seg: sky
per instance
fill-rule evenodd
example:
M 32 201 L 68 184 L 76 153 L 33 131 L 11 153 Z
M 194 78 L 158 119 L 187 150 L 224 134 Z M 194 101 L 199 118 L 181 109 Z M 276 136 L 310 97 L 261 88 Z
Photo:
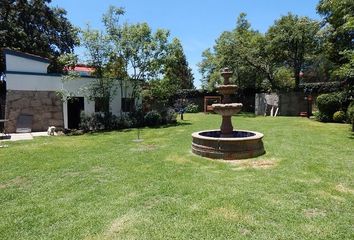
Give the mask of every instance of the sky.
M 319 0 L 52 0 L 51 5 L 64 8 L 67 12 L 67 17 L 74 26 L 84 28 L 88 22 L 93 28 L 99 29 L 103 29 L 102 16 L 108 9 L 110 5 L 124 8 L 126 12 L 121 21 L 130 23 L 147 22 L 153 30 L 160 28 L 170 30 L 171 38 L 176 37 L 180 39 L 190 67 L 192 68 L 194 76 L 194 84 L 198 89 L 201 84 L 200 80 L 201 76 L 198 70 L 197 64 L 202 60 L 201 56 L 203 51 L 208 48 L 212 48 L 216 40 L 223 31 L 229 31 L 235 28 L 237 16 L 242 12 L 245 12 L 252 28 L 263 33 L 278 19 L 289 12 L 303 16 L 307 16 L 314 19 L 320 19 L 320 17 L 316 12 L 316 6 Z M 82 49 L 77 49 L 77 53 L 82 56 Z

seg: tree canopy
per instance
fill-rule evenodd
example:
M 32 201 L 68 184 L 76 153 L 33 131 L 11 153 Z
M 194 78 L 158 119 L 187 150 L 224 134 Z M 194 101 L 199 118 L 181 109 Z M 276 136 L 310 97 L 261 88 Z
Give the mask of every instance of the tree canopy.
M 319 23 L 306 17 L 300 17 L 290 13 L 287 15 L 282 17 L 274 23 L 274 25 L 270 27 L 266 35 L 271 53 L 275 56 L 275 60 L 281 65 L 287 66 L 291 68 L 293 72 L 293 76 L 295 80 L 295 89 L 300 85 L 300 73 L 305 66 L 306 60 L 311 58 L 316 53 L 318 40 L 317 42 L 316 36 L 319 30 Z
M 218 70 L 226 66 L 234 70 L 233 78 L 235 83 L 238 84 L 241 90 L 247 88 L 267 90 L 274 89 L 288 89 L 297 88 L 300 83 L 300 72 L 309 66 L 310 61 L 317 52 L 319 48 L 319 41 L 316 36 L 319 30 L 319 23 L 306 17 L 300 17 L 291 13 L 278 19 L 269 29 L 265 34 L 263 34 L 251 28 L 251 24 L 247 21 L 245 13 L 241 13 L 238 18 L 235 29 L 231 31 L 224 31 L 217 40 L 212 50 L 208 49 L 202 55 L 203 59 L 199 66 L 203 79 L 203 87 L 212 90 L 220 80 Z
M 52 0 L 0 0 L 0 49 L 9 48 L 50 58 L 53 62 L 51 66 L 52 71 L 62 70 L 58 67 L 56 59 L 60 54 L 73 52 L 74 47 L 79 43 L 77 35 L 77 29 L 70 23 L 66 17 L 66 11 L 61 8 L 47 6 Z M 0 65 L 0 71 L 4 69 L 4 64 L 2 59 Z
M 327 36 L 328 43 L 327 47 L 327 51 L 329 52 L 331 60 L 337 63 L 345 63 L 349 62 L 349 61 L 342 52 L 348 50 L 353 50 L 354 46 L 354 4 L 353 0 L 320 0 L 317 9 L 318 13 L 324 17 L 323 24 L 326 28 L 329 34 Z
M 193 88 L 193 76 L 189 67 L 180 41 L 175 37 L 171 42 L 169 30 L 157 29 L 154 33 L 147 23 L 121 23 L 120 20 L 125 11 L 122 8 L 111 6 L 103 17 L 103 22 L 106 28 L 101 31 L 92 29 L 88 25 L 86 29 L 81 30 L 81 42 L 86 50 L 86 62 L 95 69 L 93 75 L 95 79 L 86 91 L 91 99 L 101 98 L 107 107 L 119 88 L 121 95 L 130 98 L 137 98 L 142 92 L 142 87 L 149 92 L 147 95 L 151 96 L 153 101 L 164 102 L 168 101 L 169 97 L 179 89 L 184 88 Z M 76 58 L 67 54 L 60 58 L 68 65 L 72 65 Z M 133 91 L 127 91 L 128 87 Z

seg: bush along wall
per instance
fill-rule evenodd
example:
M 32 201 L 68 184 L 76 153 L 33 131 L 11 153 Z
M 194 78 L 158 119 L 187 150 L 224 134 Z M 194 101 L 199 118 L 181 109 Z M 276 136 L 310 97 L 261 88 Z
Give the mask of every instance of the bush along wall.
M 126 115 L 116 116 L 110 113 L 106 114 L 102 113 L 96 113 L 88 115 L 82 112 L 81 117 L 81 122 L 79 127 L 81 131 L 85 132 L 89 132 L 111 130 L 117 130 L 135 127 L 156 126 L 168 124 L 172 124 L 177 122 L 177 113 L 171 108 L 165 108 L 158 111 L 154 110 L 144 113 L 140 108 Z
M 345 92 L 335 92 L 337 93 L 332 93 L 322 94 L 318 96 L 316 100 L 318 109 L 319 110 L 317 114 L 316 113 L 316 118 L 318 121 L 325 122 L 344 122 L 347 120 L 345 111 L 347 110 L 348 103 L 348 100 Z
M 354 101 L 352 101 L 349 106 L 347 110 L 347 121 L 352 124 L 352 132 L 354 132 Z

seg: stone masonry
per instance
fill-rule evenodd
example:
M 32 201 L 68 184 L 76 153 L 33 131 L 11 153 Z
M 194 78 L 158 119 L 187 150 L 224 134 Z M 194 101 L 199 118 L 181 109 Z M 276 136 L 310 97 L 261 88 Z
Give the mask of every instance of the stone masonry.
M 6 100 L 6 109 L 5 118 L 9 120 L 5 125 L 6 131 L 9 132 L 16 132 L 16 125 L 18 117 L 22 114 L 31 115 L 33 116 L 32 125 L 32 131 L 47 131 L 49 126 L 62 127 L 64 126 L 63 111 L 63 105 L 61 100 L 54 91 L 28 91 L 8 90 Z

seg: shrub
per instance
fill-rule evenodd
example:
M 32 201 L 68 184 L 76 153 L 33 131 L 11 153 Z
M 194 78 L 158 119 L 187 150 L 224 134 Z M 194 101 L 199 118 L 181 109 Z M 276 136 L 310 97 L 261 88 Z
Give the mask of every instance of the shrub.
M 349 106 L 347 110 L 347 118 L 348 122 L 352 124 L 352 130 L 354 133 L 354 101 L 352 101 Z
M 185 111 L 188 113 L 198 113 L 199 111 L 199 106 L 193 103 L 189 103 L 191 104 L 188 104 Z
M 323 114 L 323 113 L 319 111 L 317 112 L 312 113 L 314 114 L 316 120 L 322 122 L 330 122 L 332 119 L 332 117 L 327 115 L 328 114 Z
M 134 111 L 129 113 L 128 117 L 131 122 L 132 123 L 130 127 L 142 127 L 144 124 L 144 112 L 142 108 L 143 107 L 139 107 L 134 110 Z
M 334 113 L 333 116 L 333 121 L 336 122 L 341 123 L 345 122 L 346 118 L 345 112 L 341 111 L 338 111 Z
M 350 123 L 353 123 L 354 121 L 354 101 L 352 101 L 348 107 L 347 112 L 347 118 Z
M 162 115 L 161 113 L 163 120 L 163 122 L 168 123 L 166 124 L 171 123 L 176 123 L 177 121 L 177 114 L 173 108 L 168 108 Z
M 128 116 L 124 115 L 123 115 L 118 118 L 118 120 L 117 129 L 121 129 L 130 128 L 136 126 L 135 121 L 134 119 Z
M 326 121 L 331 121 L 334 113 L 339 110 L 341 106 L 341 102 L 339 97 L 338 94 L 334 93 L 330 93 L 332 94 L 323 94 L 317 97 L 317 104 L 319 111 L 320 118 L 318 120 L 322 119 L 326 119 Z
M 107 114 L 101 113 L 93 113 L 90 115 L 88 115 L 83 112 L 81 114 L 81 121 L 79 127 L 79 128 L 85 132 L 92 131 L 107 130 L 111 130 L 118 129 L 119 127 L 119 118 L 114 115 L 111 113 L 105 113 Z
M 173 108 L 169 107 L 163 107 L 159 109 L 155 109 L 154 111 L 160 114 L 161 118 L 161 120 L 159 124 L 165 124 L 176 123 L 177 119 L 177 114 Z M 147 124 L 146 122 L 145 124 Z
M 85 132 L 92 131 L 102 130 L 104 127 L 103 125 L 96 114 L 94 113 L 90 115 L 88 115 L 83 112 L 82 112 L 80 117 L 81 121 L 79 127 L 79 128 Z
M 160 124 L 162 119 L 160 113 L 156 112 L 158 111 L 153 110 L 151 111 L 149 111 L 144 117 L 144 123 L 148 126 L 155 126 Z

